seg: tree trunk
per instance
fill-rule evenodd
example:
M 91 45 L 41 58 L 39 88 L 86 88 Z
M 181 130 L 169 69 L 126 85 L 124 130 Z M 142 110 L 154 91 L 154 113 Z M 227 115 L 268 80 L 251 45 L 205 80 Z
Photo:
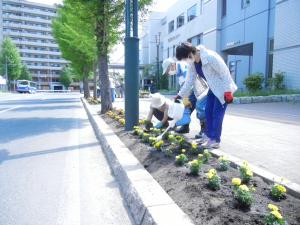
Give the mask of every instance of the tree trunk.
M 84 70 L 83 84 L 84 94 L 84 98 L 86 98 L 86 99 L 90 97 L 89 83 L 88 80 L 88 72 L 86 67 Z
M 108 111 L 112 109 L 112 102 L 109 78 L 108 73 L 108 61 L 107 56 L 103 55 L 100 55 L 99 58 L 99 78 L 100 82 L 101 100 L 101 113 L 105 113 Z
M 94 74 L 94 85 L 93 96 L 96 101 L 97 99 L 97 62 L 94 62 L 93 70 Z

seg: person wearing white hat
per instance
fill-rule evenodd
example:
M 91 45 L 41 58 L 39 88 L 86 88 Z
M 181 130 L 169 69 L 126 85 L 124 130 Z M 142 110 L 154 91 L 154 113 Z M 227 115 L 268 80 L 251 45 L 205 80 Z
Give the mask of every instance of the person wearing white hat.
M 162 65 L 163 69 L 163 74 L 174 75 L 176 75 L 178 81 L 179 87 L 180 88 L 182 87 L 186 79 L 188 71 L 188 64 L 184 61 L 178 61 L 176 62 L 174 58 L 166 58 L 168 59 L 164 60 Z M 185 99 L 185 101 L 189 101 L 188 106 L 185 110 L 184 117 L 179 121 L 177 123 L 178 128 L 175 131 L 179 133 L 189 133 L 189 125 L 191 121 L 190 115 L 191 115 L 195 108 L 197 100 L 193 91 L 191 91 L 189 96 Z
M 147 121 L 149 123 L 151 123 L 152 117 L 154 116 L 160 121 L 154 127 L 159 129 L 168 126 L 168 120 L 172 119 L 170 117 L 169 119 L 168 112 L 171 102 L 169 99 L 167 99 L 162 95 L 158 93 L 153 93 L 155 94 L 151 94 L 151 102 L 150 109 L 148 114 Z

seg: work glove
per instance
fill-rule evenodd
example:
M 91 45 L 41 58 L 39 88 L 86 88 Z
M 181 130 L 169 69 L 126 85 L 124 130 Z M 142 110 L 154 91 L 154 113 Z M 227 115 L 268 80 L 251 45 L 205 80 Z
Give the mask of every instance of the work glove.
M 154 127 L 154 128 L 159 129 L 161 129 L 163 127 L 163 123 L 162 122 L 158 122 Z
M 146 130 L 150 130 L 153 126 L 153 123 L 150 121 L 145 121 L 145 128 Z
M 225 92 L 224 95 L 224 99 L 227 104 L 232 103 L 233 102 L 233 98 L 234 98 L 232 94 L 232 92 Z

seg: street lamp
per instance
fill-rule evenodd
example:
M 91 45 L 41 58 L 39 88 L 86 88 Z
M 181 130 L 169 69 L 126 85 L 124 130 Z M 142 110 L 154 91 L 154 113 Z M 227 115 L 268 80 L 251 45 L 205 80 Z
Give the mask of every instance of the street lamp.
M 155 35 L 155 41 L 157 49 L 157 69 L 156 80 L 156 85 L 158 90 L 159 86 L 159 54 L 160 42 L 161 32 L 159 32 L 158 35 Z
M 126 131 L 132 130 L 134 126 L 138 124 L 139 116 L 139 49 L 138 26 L 138 0 L 126 0 L 125 5 L 125 23 L 126 27 L 125 46 L 125 118 L 126 122 L 125 129 Z M 131 37 L 131 23 L 132 25 L 133 35 Z

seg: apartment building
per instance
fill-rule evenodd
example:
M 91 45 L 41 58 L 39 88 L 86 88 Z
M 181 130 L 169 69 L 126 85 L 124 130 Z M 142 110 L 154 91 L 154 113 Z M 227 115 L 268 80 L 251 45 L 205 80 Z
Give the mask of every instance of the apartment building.
M 56 15 L 56 7 L 50 5 L 42 4 L 21 0 L 1 0 L 0 21 L 0 44 L 4 37 L 10 37 L 16 45 L 19 50 L 23 63 L 26 64 L 33 76 L 33 81 L 37 82 L 39 89 L 50 90 L 59 90 L 65 88 L 59 82 L 60 74 L 63 68 L 68 62 L 62 58 L 58 45 L 52 35 L 52 30 L 51 26 L 52 20 Z

